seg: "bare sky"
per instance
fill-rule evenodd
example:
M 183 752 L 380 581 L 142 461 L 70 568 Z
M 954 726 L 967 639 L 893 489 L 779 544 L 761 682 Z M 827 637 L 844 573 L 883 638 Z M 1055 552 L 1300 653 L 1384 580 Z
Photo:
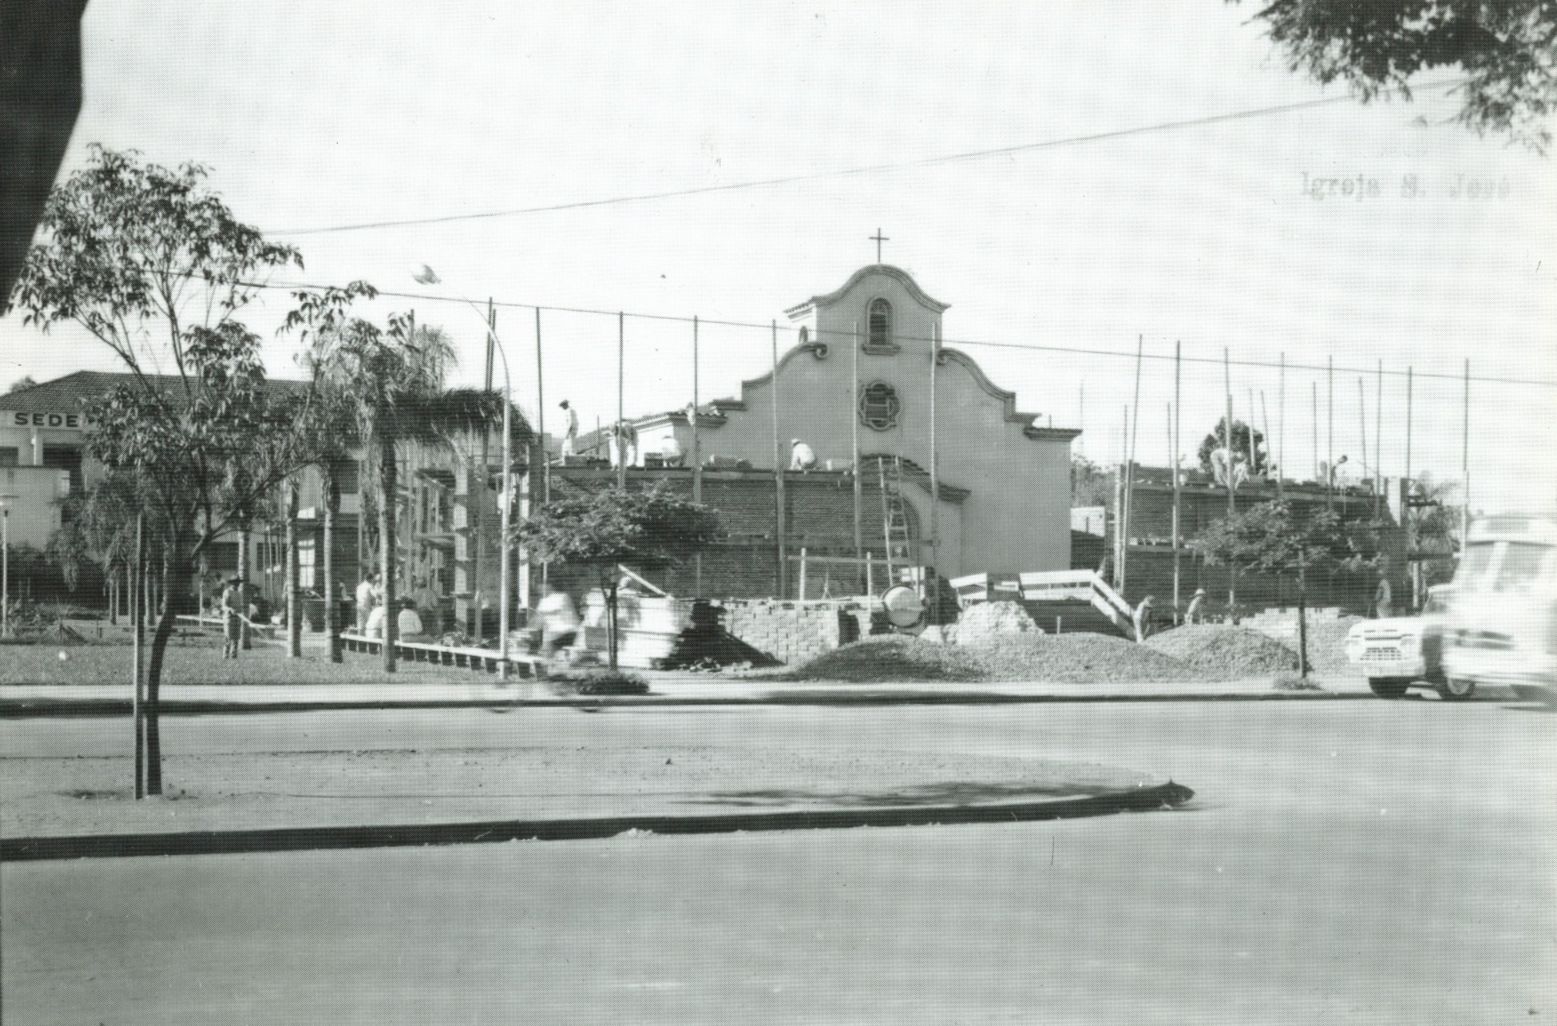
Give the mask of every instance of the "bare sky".
M 1413 466 L 1459 478 L 1462 401 L 1458 375 L 1467 356 L 1474 375 L 1557 380 L 1552 326 L 1557 323 L 1557 184 L 1550 159 L 1446 123 L 1456 100 L 1425 91 L 1412 103 L 1334 105 L 924 166 L 673 198 L 432 225 L 284 236 L 303 250 L 307 271 L 277 277 L 317 283 L 367 279 L 383 290 L 765 324 L 789 305 L 835 288 L 875 254 L 867 235 L 885 231 L 884 261 L 903 267 L 949 309 L 944 329 L 1028 410 L 1086 430 L 1078 446 L 1093 459 L 1115 459 L 1134 381 L 1131 359 L 971 345 L 972 341 L 1134 352 L 1139 333 L 1149 353 L 1232 358 L 1364 368 L 1369 465 L 1375 443 L 1374 367 L 1416 368 Z M 562 204 L 920 160 L 1340 96 L 1288 71 L 1244 6 L 1204 0 L 1157 3 L 916 3 L 406 4 L 257 2 L 183 6 L 176 25 L 163 4 L 93 0 L 83 21 L 86 97 L 65 171 L 81 165 L 89 142 L 139 149 L 156 162 L 203 161 L 237 215 L 269 232 Z M 1544 454 L 1557 388 L 1478 382 L 1471 391 L 1473 507 L 1557 505 L 1557 463 Z M 547 407 L 572 397 L 586 422 L 615 415 L 615 316 L 544 313 Z M 690 324 L 627 317 L 627 412 L 679 407 L 691 396 Z M 65 327 L 45 342 L 15 316 L 0 321 L 0 382 L 115 366 L 102 346 Z M 768 363 L 768 329 L 704 326 L 701 396 L 729 395 Z M 1328 449 L 1326 375 L 1292 370 L 1286 379 L 1285 463 L 1307 475 L 1315 444 L 1311 386 L 1319 384 L 1319 457 Z M 1149 362 L 1142 388 L 1138 459 L 1165 463 L 1172 364 Z M 1184 451 L 1191 454 L 1224 402 L 1220 366 L 1193 362 L 1184 369 Z M 480 319 L 460 301 L 385 301 L 451 331 L 466 355 L 461 383 L 479 377 Z M 522 408 L 535 411 L 534 313 L 503 308 L 499 324 Z M 1361 464 L 1357 373 L 1335 374 L 1334 452 Z M 1405 381 L 1385 377 L 1384 471 L 1404 470 Z M 1280 420 L 1277 372 L 1233 368 L 1236 417 L 1263 391 L 1273 431 Z M 278 290 L 248 320 L 267 337 L 281 319 L 287 296 Z M 271 373 L 291 374 L 290 345 L 270 345 Z M 425 263 L 445 280 L 429 290 L 409 278 Z

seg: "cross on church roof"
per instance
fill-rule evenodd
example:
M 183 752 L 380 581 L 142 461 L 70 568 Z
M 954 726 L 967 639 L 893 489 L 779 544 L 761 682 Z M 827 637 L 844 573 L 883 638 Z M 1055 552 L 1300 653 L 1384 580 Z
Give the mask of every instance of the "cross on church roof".
M 877 232 L 874 236 L 868 237 L 876 242 L 876 263 L 881 264 L 881 243 L 885 241 L 890 241 L 890 237 L 886 237 L 881 234 L 881 230 L 878 226 Z

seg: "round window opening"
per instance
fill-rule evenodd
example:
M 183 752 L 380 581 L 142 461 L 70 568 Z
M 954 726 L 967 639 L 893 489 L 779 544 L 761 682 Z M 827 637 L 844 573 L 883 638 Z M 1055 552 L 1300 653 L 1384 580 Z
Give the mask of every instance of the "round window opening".
M 893 387 L 885 382 L 877 381 L 864 386 L 861 391 L 859 402 L 859 414 L 861 422 L 874 430 L 885 431 L 896 427 L 901 409 L 901 403 Z

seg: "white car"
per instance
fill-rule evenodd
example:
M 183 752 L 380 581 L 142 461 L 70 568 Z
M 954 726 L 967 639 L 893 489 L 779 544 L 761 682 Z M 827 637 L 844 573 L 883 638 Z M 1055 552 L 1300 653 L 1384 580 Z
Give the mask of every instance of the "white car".
M 1449 586 L 1432 587 L 1421 615 L 1368 620 L 1355 625 L 1348 633 L 1346 650 L 1349 661 L 1367 677 L 1372 691 L 1381 698 L 1400 698 L 1412 687 L 1432 687 L 1444 700 L 1461 700 L 1471 697 L 1475 684 L 1465 679 L 1450 680 L 1443 672 L 1442 657 L 1443 634 L 1449 613 Z

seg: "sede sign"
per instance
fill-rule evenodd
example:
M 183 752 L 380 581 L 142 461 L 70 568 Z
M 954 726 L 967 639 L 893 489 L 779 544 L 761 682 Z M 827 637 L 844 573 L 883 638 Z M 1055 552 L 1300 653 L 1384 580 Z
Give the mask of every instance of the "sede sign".
M 83 426 L 83 418 L 81 414 L 75 413 L 35 413 L 17 412 L 12 415 L 14 426 L 79 428 Z

